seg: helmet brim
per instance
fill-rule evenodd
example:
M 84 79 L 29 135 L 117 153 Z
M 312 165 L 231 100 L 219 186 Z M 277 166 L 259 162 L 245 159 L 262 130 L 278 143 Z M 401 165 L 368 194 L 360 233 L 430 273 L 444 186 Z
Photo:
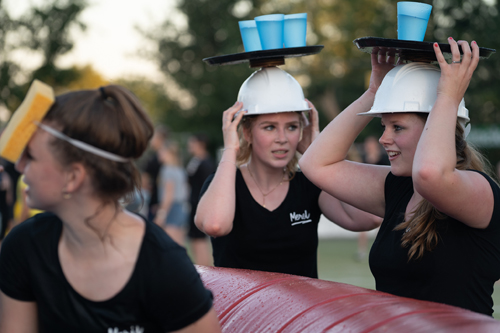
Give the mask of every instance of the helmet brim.
M 370 111 L 362 113 L 358 113 L 357 115 L 360 116 L 364 116 L 381 117 L 383 113 L 384 114 L 404 113 L 430 113 L 427 111 L 407 111 L 383 110 L 370 110 Z
M 252 116 L 268 114 L 273 114 L 289 112 L 309 112 L 313 109 L 308 108 L 310 109 L 293 110 L 279 111 L 255 112 L 246 114 L 242 117 Z M 237 117 L 238 116 L 240 112 L 244 111 L 245 110 L 240 110 L 234 115 L 233 119 Z
M 245 114 L 244 117 L 247 116 L 257 115 L 270 114 L 282 113 L 289 112 L 302 112 L 311 111 L 311 107 L 307 109 L 289 110 L 270 111 L 254 112 Z
M 405 113 L 425 113 L 429 114 L 431 112 L 429 111 L 409 110 L 402 111 L 388 110 L 370 110 L 370 111 L 362 113 L 358 113 L 357 115 L 359 116 L 363 116 L 380 117 L 384 114 Z M 465 120 L 466 122 L 470 122 L 470 118 L 458 114 L 458 118 L 461 119 Z

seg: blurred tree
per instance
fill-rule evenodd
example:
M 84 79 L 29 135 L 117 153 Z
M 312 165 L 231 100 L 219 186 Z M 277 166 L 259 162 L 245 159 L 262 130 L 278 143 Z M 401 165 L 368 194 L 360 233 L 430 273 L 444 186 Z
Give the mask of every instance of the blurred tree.
M 394 37 L 396 32 L 388 28 L 391 23 L 395 25 L 395 9 L 392 10 L 394 18 L 390 20 L 377 20 L 378 17 L 389 17 L 388 12 L 392 8 L 388 0 L 373 1 L 369 0 L 344 1 L 326 0 L 265 1 L 253 0 L 226 0 L 214 2 L 203 0 L 180 0 L 177 8 L 185 20 L 185 25 L 179 25 L 178 16 L 170 13 L 164 24 L 156 29 L 146 32 L 147 36 L 158 44 L 158 49 L 154 57 L 167 77 L 174 80 L 189 97 L 183 99 L 184 104 L 176 103 L 176 107 L 164 120 L 177 130 L 205 130 L 221 141 L 221 113 L 235 102 L 240 85 L 256 69 L 250 69 L 247 64 L 212 67 L 202 63 L 201 59 L 218 55 L 230 54 L 244 51 L 238 27 L 238 20 L 252 19 L 261 14 L 304 12 L 308 12 L 308 45 L 324 44 L 326 48 L 318 55 L 289 59 L 283 69 L 294 75 L 303 87 L 307 96 L 318 105 L 324 125 L 365 90 L 365 76 L 369 73 L 370 65 L 369 56 L 357 50 L 352 42 L 355 38 L 370 35 L 377 36 Z
M 173 95 L 178 97 L 173 110 L 165 115 L 161 120 L 176 131 L 204 131 L 221 143 L 222 141 L 221 125 L 222 112 L 236 101 L 239 88 L 243 82 L 254 70 L 244 64 L 227 66 L 212 67 L 204 63 L 201 59 L 212 56 L 244 52 L 238 26 L 238 21 L 249 17 L 253 17 L 256 12 L 252 1 L 230 0 L 211 1 L 207 0 L 180 0 L 177 5 L 178 13 L 171 13 L 162 25 L 156 29 L 145 32 L 146 36 L 157 43 L 157 51 L 153 56 L 158 62 L 161 69 L 168 79 L 174 82 L 177 87 Z M 179 17 L 185 18 L 185 24 L 178 24 Z
M 33 51 L 40 52 L 43 56 L 43 62 L 40 68 L 34 71 L 32 75 L 32 79 L 39 79 L 53 86 L 64 86 L 78 78 L 79 72 L 73 68 L 67 69 L 61 69 L 56 66 L 56 61 L 59 56 L 67 53 L 73 48 L 74 44 L 70 37 L 70 29 L 74 26 L 83 30 L 87 27 L 79 20 L 79 16 L 84 9 L 88 6 L 87 0 L 51 0 L 42 6 L 38 7 L 33 7 L 23 16 L 19 20 L 20 25 L 24 28 L 23 39 L 20 46 L 26 47 Z
M 85 29 L 84 24 L 77 19 L 81 13 L 87 6 L 87 0 L 49 0 L 38 6 L 33 6 L 18 19 L 12 19 L 0 2 L 0 62 L 0 103 L 4 104 L 9 110 L 15 110 L 20 103 L 32 80 L 39 79 L 55 87 L 65 86 L 79 78 L 80 73 L 77 68 L 61 69 L 56 64 L 57 58 L 71 50 L 74 44 L 69 35 L 70 29 L 74 26 L 81 29 Z M 40 67 L 31 72 L 13 60 L 12 52 L 22 50 L 41 57 L 42 61 Z
M 88 65 L 81 67 L 76 66 L 70 69 L 77 73 L 78 79 L 70 82 L 64 88 L 62 87 L 59 89 L 70 90 L 95 89 L 105 85 L 109 84 L 109 81 L 107 80 L 90 65 Z
M 175 108 L 173 100 L 168 99 L 164 84 L 151 81 L 141 78 L 128 78 L 118 80 L 116 83 L 125 87 L 134 93 L 142 103 L 143 106 L 151 117 L 154 123 L 163 123 L 168 124 L 167 119 L 171 116 L 169 111 Z
M 275 0 L 271 1 L 249 0 L 223 0 L 219 1 L 197 0 L 179 0 L 178 8 L 186 24 L 180 25 L 171 19 L 179 17 L 169 12 L 171 18 L 156 30 L 148 32 L 148 36 L 158 44 L 155 56 L 167 77 L 175 81 L 183 91 L 189 95 L 182 107 L 177 102 L 176 109 L 164 119 L 180 129 L 206 129 L 221 139 L 220 126 L 221 112 L 235 101 L 239 87 L 252 71 L 245 65 L 235 65 L 211 67 L 201 62 L 202 58 L 225 54 L 243 52 L 237 21 L 251 18 L 263 14 L 308 12 L 308 28 L 307 45 L 325 45 L 319 55 L 288 59 L 282 68 L 290 73 L 301 83 L 306 95 L 319 108 L 321 128 L 365 91 L 370 73 L 370 56 L 358 50 L 352 40 L 367 36 L 397 38 L 397 0 Z M 468 40 L 475 39 L 482 46 L 498 49 L 499 40 L 495 32 L 499 32 L 498 14 L 500 3 L 496 0 L 422 0 L 433 5 L 433 10 L 424 40 L 444 42 L 449 35 Z M 499 96 L 495 92 L 500 91 L 500 55 L 493 55 L 490 60 L 482 61 L 466 96 L 467 104 L 472 113 L 471 118 L 475 123 L 500 121 Z M 359 137 L 359 141 L 372 134 L 380 134 L 380 123 L 375 119 Z
M 9 58 L 13 46 L 9 44 L 8 39 L 9 34 L 10 34 L 17 29 L 18 25 L 15 21 L 13 21 L 0 0 L 0 103 L 4 111 L 8 114 L 8 109 L 12 106 L 18 106 L 24 94 L 24 90 L 12 80 L 19 74 L 20 70 L 19 66 Z M 2 113 L 2 120 L 5 121 L 9 114 L 3 115 Z

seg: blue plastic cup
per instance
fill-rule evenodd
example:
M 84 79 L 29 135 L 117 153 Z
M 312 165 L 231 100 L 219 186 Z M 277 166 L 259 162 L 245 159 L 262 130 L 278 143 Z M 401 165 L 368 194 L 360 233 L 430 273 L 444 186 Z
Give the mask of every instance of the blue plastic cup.
M 242 39 L 245 51 L 248 52 L 262 50 L 262 48 L 259 36 L 257 29 L 256 22 L 253 20 L 247 20 L 243 21 L 239 21 L 239 26 Z
M 263 50 L 274 49 L 278 49 L 283 48 L 284 26 L 284 14 L 272 14 L 270 15 L 266 15 L 255 17 L 255 19 L 262 47 Z
M 432 5 L 416 2 L 410 2 L 405 1 L 397 3 L 398 38 L 398 39 L 403 40 L 423 41 L 425 34 L 432 7 Z
M 299 13 L 295 14 L 285 15 L 284 20 L 284 46 L 288 48 L 291 47 L 302 47 L 306 46 L 307 15 L 307 13 Z

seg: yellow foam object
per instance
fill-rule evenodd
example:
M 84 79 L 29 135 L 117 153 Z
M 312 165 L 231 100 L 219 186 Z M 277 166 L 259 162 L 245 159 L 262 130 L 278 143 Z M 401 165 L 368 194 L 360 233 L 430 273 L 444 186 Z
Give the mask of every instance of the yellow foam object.
M 7 126 L 0 137 L 0 156 L 14 163 L 18 160 L 32 136 L 37 128 L 35 121 L 41 122 L 44 117 L 54 102 L 55 99 L 52 87 L 38 80 L 34 80 L 27 93 L 26 97 L 18 108 L 13 114 Z

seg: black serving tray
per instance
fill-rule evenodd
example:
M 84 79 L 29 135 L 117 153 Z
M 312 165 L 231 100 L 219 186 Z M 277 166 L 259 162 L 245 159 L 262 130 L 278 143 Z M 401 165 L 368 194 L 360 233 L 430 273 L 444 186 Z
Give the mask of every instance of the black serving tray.
M 389 52 L 393 52 L 403 60 L 429 62 L 437 62 L 433 47 L 434 42 L 416 41 L 411 41 L 395 39 L 390 39 L 375 37 L 364 37 L 353 40 L 353 42 L 359 50 L 371 54 L 374 48 L 385 49 Z M 445 59 L 451 59 L 452 55 L 450 45 L 447 43 L 438 43 Z M 480 59 L 486 59 L 497 50 L 494 49 L 480 47 L 479 50 Z M 460 47 L 460 54 L 464 54 L 463 53 Z
M 245 52 L 204 58 L 203 60 L 210 65 L 216 66 L 237 64 L 249 62 L 250 67 L 265 67 L 283 65 L 285 62 L 285 58 L 300 57 L 319 53 L 324 47 L 323 45 L 316 45 L 312 46 L 298 47 L 266 50 Z

